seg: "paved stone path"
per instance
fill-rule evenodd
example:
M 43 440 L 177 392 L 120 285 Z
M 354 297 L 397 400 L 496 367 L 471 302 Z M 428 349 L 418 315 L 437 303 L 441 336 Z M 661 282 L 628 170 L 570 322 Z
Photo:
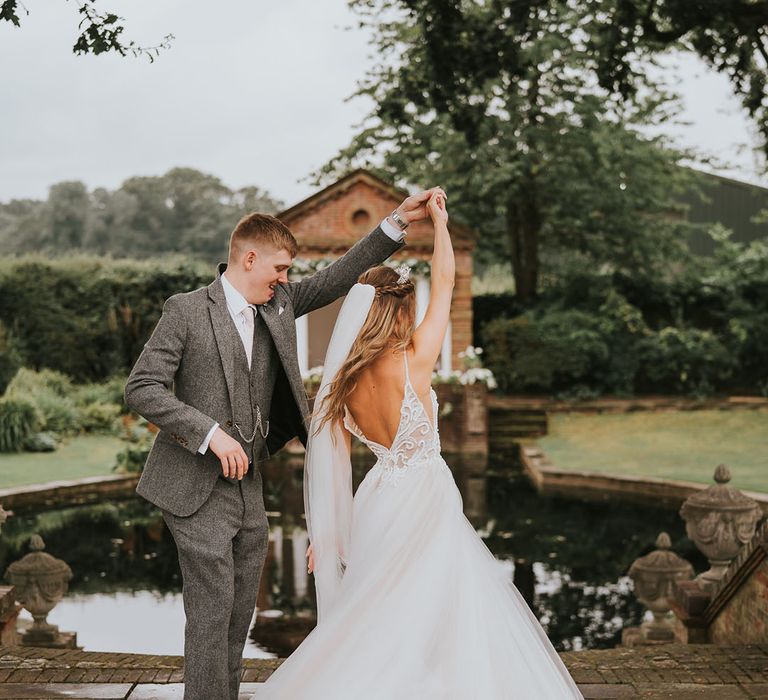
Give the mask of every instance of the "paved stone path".
M 562 653 L 562 657 L 587 700 L 635 698 L 646 700 L 768 700 L 768 644 L 759 646 L 721 647 L 709 645 L 669 645 L 647 648 L 600 650 Z M 182 661 L 180 657 L 7 647 L 0 647 L 0 700 L 22 700 L 64 698 L 71 700 L 182 700 Z M 258 691 L 259 683 L 267 678 L 281 661 L 246 659 L 240 696 L 244 700 Z

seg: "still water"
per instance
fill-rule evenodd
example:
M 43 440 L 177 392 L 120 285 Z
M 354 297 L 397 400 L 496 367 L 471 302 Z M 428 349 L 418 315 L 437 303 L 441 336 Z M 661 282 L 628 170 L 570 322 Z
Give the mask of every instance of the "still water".
M 486 463 L 447 458 L 462 495 L 465 513 L 509 576 L 514 579 L 558 650 L 609 647 L 619 642 L 623 626 L 639 624 L 644 611 L 634 598 L 626 572 L 634 559 L 650 551 L 658 531 L 669 531 L 674 549 L 700 569 L 705 564 L 684 532 L 684 526 L 676 512 L 615 502 L 593 503 L 539 496 L 522 476 L 512 456 Z M 1 570 L 26 552 L 28 539 L 35 531 L 44 537 L 47 552 L 68 562 L 74 573 L 68 596 L 49 615 L 50 622 L 78 634 L 78 644 L 88 650 L 161 654 L 182 654 L 184 616 L 175 546 L 158 511 L 140 499 L 18 515 L 6 522 L 0 542 Z M 265 500 L 271 526 L 270 550 L 260 588 L 257 611 L 244 655 L 251 657 L 287 656 L 314 625 L 314 586 L 306 571 L 304 556 L 307 541 L 302 512 L 302 460 L 288 457 L 272 460 L 264 468 Z M 355 459 L 355 486 L 372 463 L 368 455 Z

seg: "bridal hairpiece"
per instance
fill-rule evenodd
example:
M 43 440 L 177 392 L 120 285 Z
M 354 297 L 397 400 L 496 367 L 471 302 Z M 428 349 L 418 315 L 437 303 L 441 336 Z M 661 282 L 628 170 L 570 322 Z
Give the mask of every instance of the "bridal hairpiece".
M 397 281 L 398 284 L 402 284 L 409 280 L 411 268 L 406 264 L 402 264 L 393 270 L 398 273 L 399 277 Z

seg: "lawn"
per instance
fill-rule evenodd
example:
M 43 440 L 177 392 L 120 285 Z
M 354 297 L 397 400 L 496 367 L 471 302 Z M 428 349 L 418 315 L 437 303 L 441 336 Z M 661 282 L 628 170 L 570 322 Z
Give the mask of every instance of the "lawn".
M 717 464 L 724 463 L 729 467 L 733 476 L 731 484 L 738 488 L 768 493 L 768 410 L 734 410 L 637 412 L 626 414 L 554 414 L 550 415 L 549 434 L 537 442 L 558 469 L 665 478 L 712 484 L 712 474 Z
M 111 474 L 111 470 L 115 463 L 117 454 L 126 444 L 118 438 L 107 435 L 87 435 L 69 439 L 54 452 L 46 453 L 30 453 L 0 454 L 0 488 L 3 488 Z

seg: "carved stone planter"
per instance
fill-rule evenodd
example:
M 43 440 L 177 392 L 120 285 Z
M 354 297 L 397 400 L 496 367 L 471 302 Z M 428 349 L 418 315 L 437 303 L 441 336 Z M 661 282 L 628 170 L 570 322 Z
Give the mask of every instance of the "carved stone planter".
M 736 489 L 727 485 L 731 478 L 730 470 L 722 464 L 715 469 L 714 478 L 716 484 L 688 498 L 681 507 L 680 515 L 686 522 L 687 533 L 699 549 L 709 559 L 710 569 L 698 576 L 696 580 L 705 590 L 714 588 L 723 576 L 730 562 L 735 558 L 742 546 L 751 540 L 762 514 L 759 504 Z
M 623 639 L 625 645 L 631 637 L 632 644 L 652 642 L 671 642 L 674 638 L 674 630 L 668 619 L 675 586 L 677 582 L 691 579 L 693 575 L 693 566 L 670 549 L 672 543 L 667 533 L 661 532 L 656 540 L 656 550 L 635 560 L 629 570 L 629 576 L 633 580 L 637 597 L 653 614 L 653 620 L 643 623 L 640 628 L 626 630 Z
M 9 566 L 5 574 L 6 579 L 16 587 L 17 598 L 24 608 L 30 612 L 34 621 L 32 627 L 23 634 L 21 641 L 22 645 L 57 647 L 74 647 L 76 643 L 76 634 L 59 632 L 58 627 L 47 622 L 47 615 L 63 597 L 68 588 L 68 583 L 73 574 L 69 566 L 64 562 L 43 551 L 46 546 L 39 535 L 33 535 L 30 544 L 31 552 Z

